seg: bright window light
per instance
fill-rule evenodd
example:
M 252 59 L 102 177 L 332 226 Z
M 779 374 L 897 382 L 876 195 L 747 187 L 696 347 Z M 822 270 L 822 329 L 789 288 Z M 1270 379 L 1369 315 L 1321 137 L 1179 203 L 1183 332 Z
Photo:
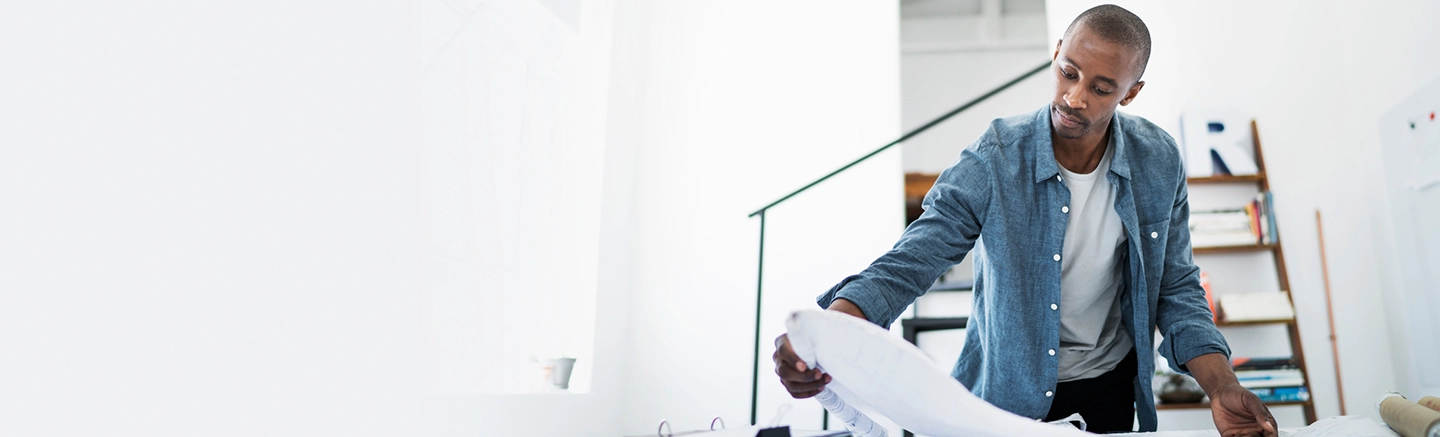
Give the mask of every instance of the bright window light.
M 603 161 L 607 46 L 594 47 L 607 38 L 589 38 L 535 2 L 515 2 L 487 6 L 482 3 L 476 13 L 455 19 L 447 9 L 425 10 L 426 46 L 421 91 L 423 256 L 424 312 L 430 392 L 438 394 L 501 394 L 551 392 L 588 392 L 593 358 L 600 202 Z M 540 363 L 562 357 L 577 359 L 568 391 L 545 385 Z

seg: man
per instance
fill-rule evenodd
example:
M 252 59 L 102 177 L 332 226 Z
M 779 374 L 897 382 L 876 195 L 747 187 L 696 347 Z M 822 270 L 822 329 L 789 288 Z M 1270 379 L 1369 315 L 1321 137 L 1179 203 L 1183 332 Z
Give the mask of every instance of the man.
M 1157 429 L 1150 379 L 1153 369 L 1151 332 L 1157 325 L 1164 337 L 1159 349 L 1177 371 L 1193 375 L 1210 397 L 1213 420 L 1223 436 L 1276 436 L 1275 421 L 1259 398 L 1240 386 L 1229 365 L 1229 347 L 1214 325 L 1190 254 L 1186 178 L 1173 138 L 1141 117 L 1115 113 L 1118 106 L 1131 103 L 1145 85 L 1141 78 L 1150 54 L 1149 30 L 1137 16 L 1118 6 L 1104 5 L 1085 11 L 1071 23 L 1052 55 L 1056 97 L 1044 110 L 994 121 L 984 135 L 962 153 L 958 162 L 941 174 L 924 200 L 925 212 L 905 232 L 892 250 L 818 298 L 819 305 L 887 326 L 943 272 L 972 252 L 975 256 L 975 301 L 965 346 L 951 374 L 976 395 L 1011 412 L 1036 419 L 1057 420 L 1078 412 L 1095 432 L 1131 432 L 1137 409 L 1141 431 Z M 797 359 L 784 336 L 779 337 L 774 358 L 779 376 L 794 398 L 815 396 L 831 379 Z

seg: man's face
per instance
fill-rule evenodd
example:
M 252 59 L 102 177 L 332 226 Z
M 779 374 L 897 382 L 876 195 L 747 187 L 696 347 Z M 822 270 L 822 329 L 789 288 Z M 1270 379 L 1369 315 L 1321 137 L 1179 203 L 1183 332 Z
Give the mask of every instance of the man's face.
M 1126 105 L 1133 99 L 1143 85 L 1135 75 L 1138 57 L 1135 50 L 1100 38 L 1088 30 L 1083 22 L 1068 38 L 1059 42 L 1054 56 L 1055 96 L 1051 106 L 1051 122 L 1055 133 L 1062 138 L 1077 139 L 1090 134 L 1103 134 L 1118 105 Z

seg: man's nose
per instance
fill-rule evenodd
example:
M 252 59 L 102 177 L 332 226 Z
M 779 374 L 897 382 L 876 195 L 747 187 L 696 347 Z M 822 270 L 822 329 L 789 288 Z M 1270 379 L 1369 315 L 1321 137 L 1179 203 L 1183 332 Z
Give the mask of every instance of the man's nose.
M 1083 94 L 1083 91 L 1078 83 L 1067 90 L 1063 97 L 1068 107 L 1077 110 L 1085 109 L 1086 104 L 1082 98 Z

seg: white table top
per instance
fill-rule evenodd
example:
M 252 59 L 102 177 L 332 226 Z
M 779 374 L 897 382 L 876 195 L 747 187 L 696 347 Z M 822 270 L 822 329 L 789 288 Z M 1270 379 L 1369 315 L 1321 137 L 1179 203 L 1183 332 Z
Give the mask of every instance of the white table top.
M 1304 428 L 1280 430 L 1280 437 L 1339 437 L 1343 436 L 1360 437 L 1401 437 L 1383 424 L 1368 418 L 1359 416 L 1336 416 L 1320 420 Z M 1219 437 L 1218 431 L 1212 429 L 1196 431 L 1172 431 L 1123 434 L 1132 436 L 1163 437 Z

